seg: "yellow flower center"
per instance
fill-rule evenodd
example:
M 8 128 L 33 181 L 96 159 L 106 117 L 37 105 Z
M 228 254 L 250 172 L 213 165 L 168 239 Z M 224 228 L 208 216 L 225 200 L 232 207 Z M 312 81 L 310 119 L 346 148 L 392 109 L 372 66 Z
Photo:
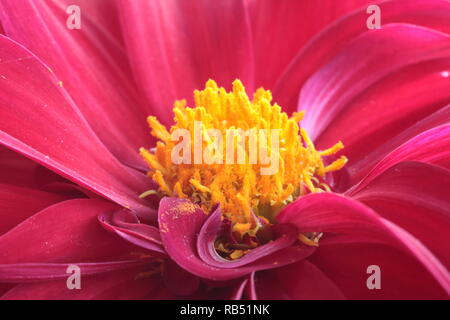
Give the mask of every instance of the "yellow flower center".
M 341 169 L 348 160 L 343 156 L 326 166 L 323 158 L 335 154 L 343 148 L 343 143 L 339 142 L 330 148 L 322 151 L 316 150 L 313 143 L 304 129 L 300 129 L 298 124 L 303 118 L 304 112 L 296 112 L 290 118 L 276 103 L 272 103 L 272 96 L 270 90 L 258 89 L 250 101 L 240 80 L 234 80 L 232 92 L 228 92 L 222 87 L 218 87 L 215 81 L 209 79 L 203 91 L 194 91 L 195 108 L 187 107 L 185 100 L 175 102 L 174 111 L 174 124 L 169 131 L 152 115 L 148 119 L 152 134 L 159 139 L 155 149 L 151 151 L 141 148 L 140 153 L 150 168 L 148 174 L 159 186 L 159 190 L 146 192 L 146 194 L 157 192 L 164 195 L 190 199 L 201 206 L 208 213 L 215 204 L 220 203 L 224 217 L 232 222 L 234 230 L 242 234 L 254 228 L 254 215 L 271 220 L 280 209 L 300 196 L 313 192 L 329 191 L 330 189 L 323 179 L 326 173 Z M 174 161 L 174 154 L 182 158 Z M 183 136 L 179 131 L 189 133 Z

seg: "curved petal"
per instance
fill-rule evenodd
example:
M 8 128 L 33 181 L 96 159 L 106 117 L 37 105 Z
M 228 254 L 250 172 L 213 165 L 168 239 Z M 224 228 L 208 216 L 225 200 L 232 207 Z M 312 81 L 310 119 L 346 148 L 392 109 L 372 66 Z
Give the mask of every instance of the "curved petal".
M 331 24 L 313 39 L 296 56 L 280 78 L 274 90 L 274 96 L 277 102 L 288 111 L 294 111 L 298 104 L 298 95 L 301 89 L 309 78 L 347 45 L 349 41 L 368 31 L 367 27 L 365 23 L 369 16 L 366 11 L 368 7 L 364 7 L 357 11 L 344 17 L 335 23 Z M 447 1 L 435 0 L 412 0 L 407 2 L 393 1 L 386 1 L 375 3 L 379 6 L 382 13 L 382 25 L 393 23 L 407 23 L 426 27 L 448 33 L 450 32 L 450 26 L 448 22 L 450 18 L 450 5 Z M 304 108 L 309 106 L 299 105 Z
M 266 300 L 278 300 L 282 299 L 293 300 L 343 300 L 345 297 L 338 287 L 319 269 L 309 261 L 305 260 L 280 268 L 272 270 L 260 272 L 256 273 L 256 285 L 255 290 L 259 299 Z
M 312 253 L 314 249 L 303 246 L 293 246 L 280 250 L 268 257 L 263 257 L 251 264 L 236 268 L 222 268 L 210 265 L 206 263 L 198 256 L 197 249 L 197 245 L 198 235 L 203 225 L 207 219 L 207 215 L 197 206 L 186 200 L 174 198 L 163 198 L 160 203 L 159 214 L 159 223 L 163 244 L 170 257 L 182 268 L 199 277 L 219 281 L 228 280 L 238 278 L 250 274 L 255 271 L 274 268 L 303 259 Z
M 0 236 L 18 224 L 32 215 L 56 203 L 69 199 L 69 197 L 42 191 L 2 184 L 0 184 Z
M 148 299 L 174 299 L 175 297 L 168 292 L 163 283 L 161 277 L 153 277 L 142 279 L 136 279 L 137 275 L 146 269 L 142 267 L 141 267 L 85 277 L 81 281 L 81 290 L 68 290 L 66 283 L 66 279 L 42 283 L 22 284 L 16 286 L 0 297 L 3 300 L 125 300 Z
M 5 29 L 6 35 L 25 46 L 47 64 L 61 81 L 95 132 L 114 155 L 121 160 L 134 166 L 143 166 L 137 151 L 140 146 L 149 146 L 150 139 L 145 121 L 146 113 L 141 107 L 123 46 L 116 8 L 114 1 L 88 0 L 23 1 L 5 0 L 0 3 L 0 19 Z M 65 11 L 75 4 L 80 8 L 80 29 L 71 30 L 65 25 L 71 15 Z
M 99 222 L 105 229 L 113 232 L 125 240 L 135 245 L 148 250 L 160 253 L 165 253 L 164 249 L 163 249 L 159 230 L 156 227 L 140 223 L 138 218 L 129 210 L 121 209 L 114 212 L 103 212 L 98 217 Z
M 86 123 L 65 91 L 58 85 L 58 81 L 45 65 L 40 62 L 33 54 L 20 45 L 5 37 L 0 36 L 0 72 L 1 76 L 0 82 L 0 143 L 19 152 L 64 176 L 124 206 L 129 207 L 143 214 L 149 211 L 136 196 L 141 192 L 148 189 L 148 179 L 142 174 L 128 168 L 117 161 L 98 139 Z
M 284 0 L 266 0 L 262 1 L 252 0 L 248 1 L 251 22 L 256 64 L 255 75 L 257 86 L 263 86 L 269 89 L 273 87 L 279 77 L 295 56 L 317 33 L 343 15 L 373 2 L 366 0 L 342 0 L 338 2 L 333 0 L 323 0 L 319 1 L 309 0 L 296 1 Z M 296 100 L 293 105 L 289 106 L 293 110 Z M 332 42 L 334 38 L 327 38 Z M 280 96 L 275 95 L 275 100 Z
M 337 114 L 330 124 L 314 142 L 320 150 L 336 143 L 336 139 L 343 141 L 345 148 L 345 155 L 352 161 L 348 164 L 354 163 L 363 158 L 372 151 L 412 127 L 419 129 L 418 121 L 423 123 L 422 130 L 450 121 L 450 93 L 448 89 L 450 82 L 450 59 L 442 59 L 417 64 L 402 69 L 397 72 L 382 79 L 366 90 L 345 107 L 345 111 Z
M 318 267 L 328 278 L 334 282 L 341 292 L 349 299 L 389 299 L 448 299 L 448 295 L 429 273 L 418 263 L 416 259 L 392 247 L 374 244 L 341 244 L 322 246 L 308 260 Z M 380 289 L 369 289 L 368 284 L 373 284 L 372 276 L 376 267 L 379 267 Z
M 447 58 L 450 54 L 450 39 L 448 35 L 425 28 L 404 24 L 385 25 L 382 29 L 364 33 L 352 41 L 327 64 L 311 77 L 302 89 L 299 100 L 299 107 L 306 110 L 305 120 L 301 123 L 310 133 L 311 138 L 315 139 L 332 121 L 335 116 L 344 110 L 353 99 L 381 79 L 403 67 L 421 62 L 443 58 Z
M 278 233 L 278 238 L 267 244 L 257 247 L 239 259 L 232 261 L 222 258 L 217 252 L 214 245 L 222 226 L 222 212 L 219 206 L 204 223 L 199 233 L 197 244 L 197 250 L 200 258 L 209 265 L 221 268 L 235 268 L 250 264 L 263 257 L 271 258 L 269 257 L 278 251 L 291 246 L 297 241 L 297 233 L 296 229 L 289 225 L 277 225 L 274 231 Z
M 448 233 L 450 229 L 450 171 L 437 166 L 416 162 L 402 162 L 390 168 L 369 182 L 351 191 L 347 195 L 365 204 L 375 210 L 378 214 L 406 230 L 418 239 L 433 252 L 446 267 L 450 269 L 450 244 L 448 240 Z
M 231 295 L 229 299 L 230 300 L 241 300 L 244 294 L 249 281 L 248 279 L 244 279 L 241 283 L 236 286 Z
M 434 255 L 414 237 L 396 225 L 382 218 L 366 206 L 354 200 L 340 195 L 329 193 L 320 193 L 305 196 L 288 206 L 280 212 L 277 218 L 281 223 L 291 223 L 297 226 L 300 232 L 325 232 L 325 239 L 321 240 L 322 245 L 358 243 L 384 244 L 401 250 L 415 257 L 416 261 L 422 264 L 441 286 L 444 290 L 450 294 L 450 273 Z
M 142 254 L 142 250 L 119 239 L 114 238 L 107 232 L 101 228 L 97 221 L 97 217 L 101 212 L 117 210 L 117 206 L 102 200 L 86 199 L 77 199 L 62 202 L 49 207 L 34 215 L 0 237 L 0 264 L 37 263 L 70 263 L 75 261 L 90 262 L 128 260 Z
M 436 164 L 450 168 L 450 124 L 447 123 L 430 129 L 419 134 L 408 140 L 393 150 L 393 146 L 402 142 L 410 135 L 410 132 L 406 132 L 389 143 L 374 151 L 363 159 L 348 168 L 351 184 L 354 184 L 359 181 L 362 186 L 390 167 L 403 161 L 419 161 Z M 392 152 L 386 153 L 391 148 Z
M 201 0 L 188 2 L 172 0 L 162 1 L 155 0 L 145 1 L 136 1 L 118 0 L 119 9 L 124 35 L 135 77 L 142 93 L 150 105 L 149 112 L 156 115 L 166 125 L 172 123 L 172 114 L 166 110 L 176 100 L 185 98 L 192 102 L 193 90 L 203 87 L 205 82 L 211 77 L 220 84 L 229 88 L 234 79 L 239 78 L 245 83 L 251 93 L 253 89 L 253 53 L 246 10 L 242 0 L 220 1 Z

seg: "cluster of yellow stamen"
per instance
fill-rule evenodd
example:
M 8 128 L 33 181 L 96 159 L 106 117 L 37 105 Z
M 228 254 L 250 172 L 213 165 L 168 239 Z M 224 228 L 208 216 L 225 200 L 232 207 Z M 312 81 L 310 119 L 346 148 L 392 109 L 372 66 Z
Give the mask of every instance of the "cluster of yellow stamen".
M 300 196 L 312 192 L 330 191 L 329 187 L 322 178 L 329 172 L 341 169 L 347 161 L 346 157 L 341 157 L 328 165 L 324 164 L 323 157 L 332 155 L 344 148 L 341 142 L 324 151 L 318 151 L 304 129 L 299 128 L 298 124 L 303 118 L 303 112 L 295 113 L 289 118 L 276 103 L 272 104 L 272 93 L 261 88 L 256 91 L 251 101 L 248 97 L 242 84 L 239 80 L 234 81 L 232 91 L 228 92 L 210 79 L 203 91 L 194 91 L 195 108 L 186 107 L 186 101 L 176 101 L 174 108 L 174 124 L 169 131 L 154 117 L 149 117 L 148 122 L 152 130 L 151 134 L 159 139 L 155 149 L 151 151 L 141 148 L 140 152 L 150 168 L 148 175 L 159 185 L 160 194 L 182 198 L 188 198 L 197 203 L 208 213 L 215 204 L 220 203 L 224 216 L 233 222 L 236 231 L 245 232 L 252 228 L 252 212 L 257 216 L 262 216 L 269 219 L 285 205 Z M 265 129 L 268 155 L 277 152 L 275 159 L 279 162 L 278 170 L 271 175 L 263 175 L 260 170 L 268 165 L 249 161 L 252 152 L 250 143 L 241 144 L 234 140 L 232 147 L 237 153 L 238 149 L 245 154 L 246 163 L 228 163 L 222 160 L 212 164 L 202 163 L 185 163 L 175 164 L 172 159 L 172 151 L 180 141 L 171 136 L 176 129 L 187 129 L 194 140 L 194 122 L 201 122 L 202 146 L 206 149 L 212 143 L 216 136 L 210 136 L 207 129 L 218 129 L 225 137 L 227 129 L 238 130 Z M 279 147 L 274 150 L 271 140 L 271 129 L 277 129 L 278 133 Z M 192 144 L 192 154 L 196 151 Z

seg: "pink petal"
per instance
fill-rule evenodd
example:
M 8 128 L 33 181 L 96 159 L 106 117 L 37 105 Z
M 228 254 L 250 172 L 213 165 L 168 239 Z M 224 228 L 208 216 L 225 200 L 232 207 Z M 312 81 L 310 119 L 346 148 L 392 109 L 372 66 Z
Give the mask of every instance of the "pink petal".
M 437 164 L 450 169 L 450 124 L 444 124 L 439 126 L 435 127 L 417 135 L 403 143 L 394 149 L 393 147 L 402 142 L 410 135 L 410 132 L 406 132 L 401 136 L 397 137 L 389 144 L 387 144 L 374 151 L 365 158 L 349 167 L 350 179 L 352 184 L 354 184 L 364 177 L 360 184 L 365 184 L 390 167 L 403 161 L 419 161 Z M 388 149 L 394 150 L 387 154 Z M 412 129 L 413 133 L 415 131 L 413 127 Z
M 349 12 L 371 3 L 367 0 L 342 0 L 338 2 L 331 0 L 312 1 L 268 0 L 260 1 L 259 0 L 248 1 L 251 21 L 256 63 L 255 76 L 258 86 L 263 86 L 269 89 L 273 88 L 277 80 L 296 55 L 308 42 L 312 38 L 335 20 Z M 295 99 L 292 105 L 281 105 L 293 111 L 296 105 Z M 296 100 L 300 86 L 298 86 L 294 96 Z M 287 99 L 281 96 L 275 95 L 276 99 Z M 333 42 L 333 37 L 327 40 Z
M 198 235 L 203 225 L 207 219 L 207 215 L 197 206 L 186 200 L 174 198 L 163 198 L 160 203 L 159 214 L 159 223 L 163 244 L 169 256 L 182 268 L 199 277 L 219 281 L 223 281 L 238 278 L 250 274 L 255 271 L 273 268 L 277 267 L 303 259 L 312 253 L 313 249 L 302 246 L 294 246 L 283 249 L 268 257 L 263 257 L 251 264 L 235 268 L 225 268 L 213 266 L 208 264 L 199 257 L 197 250 Z
M 441 286 L 450 294 L 450 274 L 442 264 L 427 248 L 411 235 L 391 222 L 382 218 L 369 208 L 359 202 L 343 196 L 331 193 L 319 193 L 305 196 L 288 206 L 280 212 L 277 218 L 281 223 L 291 223 L 297 226 L 299 232 L 325 232 L 325 238 L 321 241 L 321 245 L 329 245 L 339 243 L 377 243 L 395 247 L 415 257 L 416 261 L 422 264 Z
M 450 70 L 450 59 L 441 59 L 417 64 L 405 68 L 381 80 L 357 97 L 345 107 L 345 111 L 336 115 L 330 124 L 314 142 L 320 148 L 324 148 L 334 144 L 337 139 L 343 141 L 345 148 L 345 155 L 354 163 L 368 155 L 371 151 L 412 127 L 418 127 L 417 122 L 429 123 L 426 128 L 422 127 L 422 131 L 428 129 L 430 125 L 436 126 L 436 122 L 444 123 L 450 121 L 450 107 L 444 107 L 450 103 L 450 94 L 448 90 L 450 79 L 445 70 Z M 434 119 L 434 125 L 427 121 L 421 121 L 427 118 Z
M 0 184 L 0 236 L 24 220 L 36 213 L 54 204 L 68 199 L 70 198 L 64 196 L 42 191 L 2 184 Z
M 3 61 L 0 65 L 0 84 L 4 90 L 0 91 L 0 104 L 9 106 L 0 109 L 0 143 L 19 152 L 64 176 L 122 205 L 127 206 L 143 214 L 149 211 L 136 196 L 149 188 L 148 178 L 141 174 L 124 166 L 113 157 L 98 139 L 86 123 L 65 91 L 57 85 L 58 81 L 45 65 L 43 64 L 25 48 L 0 35 L 0 56 Z
M 51 182 L 42 186 L 41 189 L 44 191 L 50 192 L 62 195 L 73 198 L 83 198 L 102 199 L 102 197 L 89 190 L 69 182 Z
M 5 0 L 0 3 L 0 19 L 8 36 L 25 46 L 47 64 L 61 81 L 95 132 L 113 154 L 121 160 L 134 166 L 142 166 L 141 160 L 137 152 L 138 148 L 151 142 L 145 120 L 146 112 L 142 106 L 133 81 L 121 37 L 116 7 L 114 1 L 91 0 L 70 0 L 42 1 L 25 0 L 19 3 L 13 0 Z M 71 30 L 65 26 L 70 14 L 65 12 L 70 5 L 78 5 L 81 11 L 81 25 L 79 30 Z
M 255 286 L 255 273 L 253 273 L 249 276 L 248 283 L 246 289 L 246 295 L 249 300 L 258 300 L 258 298 Z
M 222 226 L 222 212 L 219 206 L 210 216 L 203 225 L 198 236 L 197 249 L 200 258 L 209 265 L 221 268 L 235 268 L 250 264 L 263 257 L 270 259 L 270 256 L 278 251 L 291 246 L 297 241 L 297 234 L 296 229 L 289 225 L 278 225 L 275 231 L 279 233 L 279 237 L 267 244 L 254 249 L 244 256 L 237 260 L 232 261 L 222 258 L 215 249 L 214 245 Z
M 169 259 L 164 262 L 163 269 L 163 276 L 165 285 L 168 290 L 174 294 L 182 296 L 186 296 L 194 294 L 199 288 L 200 284 L 200 279 L 181 268 L 175 263 Z
M 368 30 L 365 24 L 369 16 L 366 5 L 359 10 L 331 24 L 324 30 L 308 43 L 306 47 L 300 50 L 289 66 L 279 80 L 274 90 L 274 96 L 281 106 L 285 106 L 287 111 L 292 111 L 294 106 L 297 107 L 298 97 L 298 93 L 308 79 L 348 44 L 349 41 L 357 37 Z M 411 0 L 406 3 L 397 1 L 386 1 L 376 4 L 380 7 L 382 14 L 382 24 L 386 25 L 390 23 L 408 23 L 431 28 L 445 32 L 450 32 L 449 19 L 450 5 L 448 2 L 439 0 Z M 307 105 L 300 105 L 301 109 L 309 106 Z M 374 4 L 372 1 L 367 4 Z M 319 18 L 314 15 L 314 19 Z
M 249 281 L 248 279 L 243 279 L 242 282 L 237 285 L 233 291 L 231 296 L 230 296 L 229 300 L 241 300 L 243 297 L 244 293 Z
M 159 230 L 156 227 L 140 223 L 138 218 L 133 213 L 128 210 L 121 209 L 113 212 L 104 212 L 99 215 L 98 219 L 100 223 L 105 229 L 113 232 L 125 240 L 135 245 L 148 250 L 160 253 L 165 253 L 164 249 L 163 249 Z
M 51 281 L 45 283 L 23 284 L 16 286 L 1 297 L 2 300 L 83 300 L 124 300 L 147 299 L 172 299 L 175 297 L 167 292 L 160 277 L 154 277 L 142 279 L 136 279 L 137 275 L 146 269 L 141 267 L 81 278 L 81 290 L 68 290 L 66 283 L 66 279 Z
M 255 282 L 256 284 L 256 293 L 259 299 L 266 300 L 277 300 L 281 299 L 296 300 L 343 300 L 345 297 L 338 287 L 319 269 L 311 263 L 306 260 L 280 268 L 257 273 Z
M 450 179 L 450 171 L 437 166 L 416 162 L 403 162 L 390 168 L 369 182 L 351 191 L 348 195 L 374 209 L 378 214 L 406 230 L 418 239 L 433 252 L 446 267 L 450 269 L 450 244 L 448 240 L 448 233 L 450 229 L 450 205 L 449 201 Z
M 97 216 L 103 212 L 117 210 L 117 206 L 101 200 L 87 199 L 79 199 L 65 201 L 54 205 L 43 210 L 29 218 L 5 234 L 0 237 L 0 264 L 37 263 L 70 263 L 76 261 L 89 262 L 129 260 L 143 253 L 140 249 L 112 236 L 106 231 L 101 228 L 97 221 Z
M 357 244 L 339 244 L 320 247 L 308 260 L 313 263 L 330 279 L 334 282 L 341 292 L 349 299 L 448 299 L 448 295 L 423 266 L 417 263 L 416 259 L 407 254 L 392 247 L 381 245 L 355 243 Z M 369 289 L 367 285 L 368 278 L 372 275 L 373 271 L 367 271 L 369 266 L 378 266 L 380 270 L 381 289 Z
M 192 103 L 193 89 L 204 88 L 204 83 L 211 77 L 221 85 L 229 87 L 234 79 L 240 78 L 247 87 L 249 91 L 253 91 L 253 53 L 246 11 L 242 1 L 215 1 L 203 0 L 186 2 L 170 0 L 164 1 L 119 1 L 119 12 L 124 31 L 124 35 L 135 77 L 146 100 L 151 107 L 151 114 L 155 114 L 166 124 L 172 123 L 172 115 L 167 111 L 176 99 L 187 99 Z
M 344 111 L 350 102 L 381 79 L 404 67 L 421 62 L 448 57 L 450 53 L 449 45 L 450 39 L 447 35 L 430 29 L 404 24 L 385 25 L 382 29 L 364 33 L 352 41 L 326 65 L 311 77 L 302 89 L 299 100 L 299 108 L 308 111 L 302 124 L 310 133 L 314 140 L 332 121 L 336 115 Z
M 44 184 L 55 181 L 60 181 L 64 179 L 51 171 L 39 165 L 35 162 L 5 147 L 0 145 L 0 183 L 30 188 L 36 188 L 40 187 Z
M 14 284 L 4 283 L 0 283 L 0 298 L 4 294 L 10 290 L 15 286 Z
M 149 264 L 149 260 L 141 260 L 118 261 L 91 263 L 79 263 L 77 262 L 61 264 L 47 263 L 36 263 L 8 264 L 0 265 L 0 282 L 7 283 L 25 283 L 46 281 L 59 279 L 63 279 L 67 280 L 71 273 L 66 272 L 70 266 L 76 266 L 80 268 L 80 273 L 82 276 L 86 276 L 109 272 L 144 265 L 145 263 Z

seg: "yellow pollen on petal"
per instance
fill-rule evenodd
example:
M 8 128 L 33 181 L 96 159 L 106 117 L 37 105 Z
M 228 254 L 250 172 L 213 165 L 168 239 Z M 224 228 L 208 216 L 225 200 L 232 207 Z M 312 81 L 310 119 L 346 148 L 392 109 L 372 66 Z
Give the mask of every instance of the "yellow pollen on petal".
M 150 168 L 148 175 L 159 185 L 159 194 L 189 199 L 201 206 L 205 212 L 209 212 L 216 204 L 220 203 L 223 215 L 233 223 L 233 230 L 241 234 L 250 232 L 255 226 L 254 215 L 267 218 L 270 222 L 279 210 L 302 195 L 313 192 L 322 192 L 331 190 L 325 179 L 325 174 L 342 169 L 348 159 L 343 156 L 332 162 L 324 160 L 345 148 L 340 141 L 326 150 L 317 150 L 305 129 L 300 127 L 305 112 L 294 112 L 290 118 L 277 103 L 273 103 L 271 92 L 260 88 L 249 98 L 241 81 L 235 79 L 230 93 L 212 80 L 208 80 L 204 90 L 194 90 L 195 107 L 188 107 L 186 100 L 176 101 L 173 109 L 174 123 L 169 130 L 152 116 L 147 119 L 152 133 L 159 140 L 155 149 L 150 151 L 140 148 L 140 154 Z M 180 142 L 191 142 L 180 154 Z M 179 154 L 183 161 L 173 161 L 173 153 Z M 277 164 L 275 172 L 266 173 L 273 163 Z M 188 134 L 180 138 L 179 129 Z M 237 257 L 243 252 L 235 251 L 233 257 Z M 307 237 L 300 241 L 308 242 Z M 200 138 L 199 145 L 195 143 Z
M 230 254 L 230 258 L 233 260 L 235 260 L 240 258 L 245 254 L 244 250 L 235 250 Z

